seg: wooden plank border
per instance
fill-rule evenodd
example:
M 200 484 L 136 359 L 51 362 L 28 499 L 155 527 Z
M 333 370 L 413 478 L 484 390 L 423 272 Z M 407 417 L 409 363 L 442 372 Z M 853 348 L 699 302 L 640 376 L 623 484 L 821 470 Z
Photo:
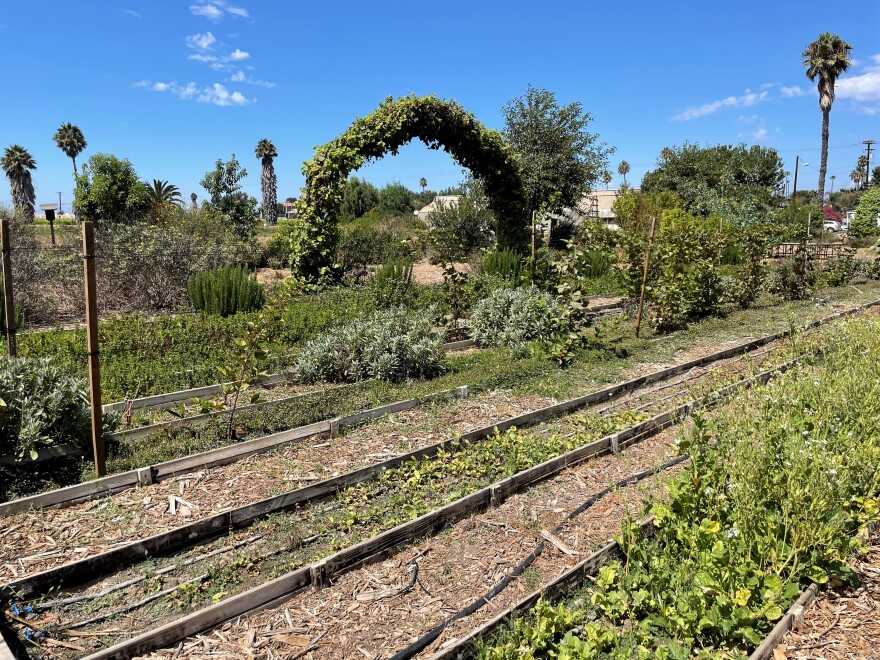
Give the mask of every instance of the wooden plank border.
M 108 495 L 121 490 L 151 483 L 158 479 L 194 469 L 223 465 L 272 448 L 280 444 L 327 432 L 334 432 L 343 418 L 335 418 L 222 448 L 177 459 L 153 466 L 149 466 L 99 479 L 0 504 L 0 517 L 36 508 L 73 503 Z M 755 349 L 789 335 L 791 331 L 787 330 L 739 344 L 715 353 L 659 370 L 631 380 L 619 383 L 595 392 L 512 418 L 486 428 L 502 431 L 513 426 L 522 426 L 605 399 L 610 400 L 634 389 L 688 370 Z M 805 331 L 879 305 L 878 300 L 816 320 L 798 329 Z M 462 435 L 465 440 L 479 439 L 482 428 Z M 311 428 L 329 424 L 327 430 Z M 444 396 L 443 392 L 431 396 Z M 383 406 L 372 410 L 381 411 Z M 251 447 L 260 447 L 252 452 Z
M 780 367 L 740 381 L 698 401 L 691 401 L 617 433 L 588 444 L 466 496 L 454 502 L 343 550 L 310 565 L 299 569 L 219 603 L 195 612 L 183 618 L 88 656 L 86 660 L 104 660 L 128 658 L 166 646 L 237 616 L 285 602 L 293 594 L 309 585 L 320 588 L 328 584 L 334 577 L 403 543 L 430 533 L 443 526 L 499 502 L 531 484 L 555 474 L 566 467 L 609 451 L 613 439 L 643 438 L 670 425 L 698 405 L 716 405 L 741 389 L 766 380 L 799 361 L 793 360 Z M 576 579 L 577 571 L 594 570 L 612 556 L 616 545 L 612 542 L 555 581 L 560 587 L 565 579 Z M 287 591 L 281 585 L 294 585 Z

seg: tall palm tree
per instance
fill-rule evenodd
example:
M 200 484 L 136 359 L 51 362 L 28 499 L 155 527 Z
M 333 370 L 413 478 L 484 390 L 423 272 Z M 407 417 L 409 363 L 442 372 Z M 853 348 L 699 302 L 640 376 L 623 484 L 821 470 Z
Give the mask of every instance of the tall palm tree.
M 819 202 L 823 202 L 827 162 L 830 112 L 835 96 L 835 83 L 837 78 L 848 69 L 852 61 L 851 52 L 853 47 L 838 36 L 825 31 L 815 41 L 809 44 L 802 53 L 803 63 L 806 68 L 806 76 L 818 86 L 820 108 L 823 116 L 822 127 L 822 142 L 818 189 Z
M 427 179 L 423 177 L 419 179 L 419 184 L 423 191 L 424 192 L 427 185 Z
M 182 203 L 181 194 L 177 186 L 170 184 L 166 181 L 153 179 L 152 184 L 147 184 L 148 194 L 152 202 L 154 209 L 158 209 L 168 204 Z
M 613 179 L 612 175 L 610 171 L 606 169 L 602 174 L 602 180 L 606 188 L 609 188 L 611 184 Z
M 35 193 L 32 181 L 31 170 L 36 170 L 36 164 L 34 158 L 26 149 L 19 145 L 11 145 L 5 149 L 4 154 L 0 161 L 0 165 L 10 182 L 11 197 L 16 210 L 26 219 L 32 222 L 34 218 Z
M 858 157 L 855 168 L 851 171 L 850 176 L 855 188 L 859 189 L 863 188 L 866 183 L 866 172 L 868 165 L 867 156 L 863 154 Z
M 191 198 L 192 208 L 195 209 L 197 205 L 197 201 L 198 195 L 194 192 L 192 192 L 190 198 Z
M 624 181 L 624 185 L 626 185 L 626 176 L 630 170 L 630 166 L 627 161 L 623 160 L 619 165 L 617 170 L 619 175 L 623 176 Z
M 278 155 L 276 147 L 267 139 L 261 139 L 255 149 L 255 156 L 261 160 L 262 167 L 261 178 L 262 206 L 262 215 L 265 221 L 270 224 L 275 224 L 277 220 L 277 181 L 273 161 Z
M 53 138 L 59 149 L 72 159 L 73 165 L 74 177 L 77 177 L 76 158 L 86 147 L 87 143 L 83 133 L 79 127 L 69 122 L 65 122 L 60 125 Z

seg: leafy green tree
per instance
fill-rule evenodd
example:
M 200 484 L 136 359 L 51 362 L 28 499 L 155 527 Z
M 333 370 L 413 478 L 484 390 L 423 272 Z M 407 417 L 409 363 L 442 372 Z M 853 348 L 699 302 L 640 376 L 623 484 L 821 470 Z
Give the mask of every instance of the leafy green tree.
M 228 163 L 218 159 L 213 170 L 207 172 L 199 184 L 209 192 L 210 200 L 207 205 L 209 211 L 214 213 L 241 238 L 248 238 L 253 236 L 259 220 L 257 209 L 257 200 L 242 191 L 240 181 L 247 176 L 247 171 L 241 167 L 233 153 Z
M 341 214 L 344 219 L 350 220 L 362 217 L 371 210 L 379 206 L 379 190 L 372 184 L 365 180 L 352 176 L 346 182 L 341 209 Z
M 587 131 L 593 117 L 584 111 L 579 101 L 560 106 L 553 92 L 529 86 L 525 95 L 511 100 L 503 109 L 505 120 L 504 134 L 518 155 L 523 171 L 523 179 L 529 211 L 560 213 L 564 207 L 575 207 L 585 194 L 591 191 L 607 167 L 609 154 L 614 151 L 598 140 L 598 135 Z
M 824 199 L 825 179 L 827 168 L 830 111 L 835 97 L 835 84 L 838 77 L 847 70 L 852 61 L 851 54 L 852 46 L 836 35 L 824 31 L 815 41 L 808 44 L 802 54 L 806 75 L 812 82 L 817 82 L 820 108 L 823 116 L 821 137 L 822 141 L 818 190 L 820 204 Z
M 259 141 L 255 149 L 255 157 L 261 160 L 261 182 L 262 204 L 261 208 L 263 220 L 269 224 L 275 224 L 277 220 L 277 179 L 274 169 L 273 161 L 278 155 L 276 147 L 269 140 L 264 138 Z
M 414 204 L 414 193 L 405 186 L 399 182 L 387 183 L 383 188 L 379 190 L 379 208 L 390 215 L 411 216 L 415 209 Z
M 870 186 L 875 187 L 880 186 L 880 165 L 873 167 L 871 174 L 871 179 Z
M 125 224 L 140 221 L 152 207 L 152 203 L 148 186 L 140 180 L 131 162 L 126 159 L 120 159 L 112 155 L 99 153 L 92 156 L 83 167 L 82 173 L 77 175 L 74 205 L 86 220 L 94 222 L 99 225 Z
M 170 204 L 178 204 L 182 202 L 181 194 L 178 187 L 169 183 L 168 181 L 153 179 L 151 184 L 147 184 L 148 192 L 152 204 L 155 210 Z
M 855 209 L 864 192 L 856 189 L 841 189 L 831 194 L 829 198 L 835 208 L 844 213 Z
M 36 162 L 30 153 L 23 147 L 19 145 L 11 145 L 5 149 L 4 154 L 0 161 L 0 168 L 2 168 L 10 183 L 10 192 L 15 209 L 24 219 L 32 222 L 34 218 L 35 193 L 32 180 L 31 171 L 36 169 Z
M 625 160 L 620 162 L 617 170 L 619 175 L 621 175 L 623 178 L 624 185 L 626 185 L 626 176 L 630 171 L 630 167 L 629 163 Z
M 643 192 L 669 191 L 675 193 L 681 200 L 684 210 L 705 217 L 715 213 L 736 224 L 752 224 L 764 221 L 776 210 L 784 179 L 783 163 L 775 150 L 755 145 L 750 147 L 743 144 L 737 146 L 721 145 L 706 147 L 686 143 L 680 147 L 666 148 L 662 151 L 656 168 L 645 175 L 640 186 Z
M 69 122 L 66 122 L 61 124 L 55 133 L 53 139 L 60 150 L 72 160 L 75 179 L 77 175 L 76 158 L 86 148 L 87 144 L 86 140 L 82 131 L 79 127 Z
M 857 189 L 861 189 L 865 187 L 867 182 L 866 180 L 868 165 L 867 156 L 863 154 L 858 157 L 856 165 L 850 174 L 850 178 Z
M 875 236 L 880 234 L 880 229 L 878 229 L 878 221 L 880 221 L 880 188 L 873 188 L 862 195 L 855 210 L 855 217 L 850 225 L 849 231 L 850 235 L 859 238 L 869 236 Z

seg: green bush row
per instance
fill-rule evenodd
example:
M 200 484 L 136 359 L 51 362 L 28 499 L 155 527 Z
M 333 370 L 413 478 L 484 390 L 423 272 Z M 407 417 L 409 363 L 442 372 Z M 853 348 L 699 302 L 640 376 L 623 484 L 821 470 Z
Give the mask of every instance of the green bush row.
M 247 312 L 261 309 L 265 301 L 264 289 L 244 267 L 235 268 L 229 267 L 198 273 L 188 281 L 187 291 L 190 302 L 195 310 L 225 317 L 241 312 Z

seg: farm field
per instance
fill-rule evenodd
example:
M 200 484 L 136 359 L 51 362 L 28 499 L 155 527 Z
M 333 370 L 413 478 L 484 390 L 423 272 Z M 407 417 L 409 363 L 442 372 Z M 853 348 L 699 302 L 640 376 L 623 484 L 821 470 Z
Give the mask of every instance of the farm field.
M 503 476 L 506 470 L 517 470 L 541 460 L 541 453 L 528 458 L 521 453 L 530 446 L 530 438 L 540 438 L 547 457 L 643 419 L 652 412 L 652 407 L 636 405 L 645 397 L 622 400 L 616 411 L 606 410 L 606 421 L 595 427 L 599 418 L 587 411 L 568 419 L 522 431 L 508 431 L 494 440 L 485 441 L 475 457 L 470 449 L 459 458 L 455 452 L 439 461 L 445 466 L 437 473 L 429 469 L 431 462 L 410 464 L 384 474 L 375 488 L 366 484 L 340 494 L 341 502 L 347 502 L 348 518 L 334 523 L 333 505 L 319 505 L 311 515 L 305 510 L 297 523 L 274 517 L 213 544 L 202 546 L 151 565 L 149 574 L 174 575 L 174 570 L 195 566 L 183 576 L 177 577 L 177 584 L 189 583 L 178 588 L 171 587 L 155 592 L 144 584 L 143 567 L 134 566 L 131 572 L 124 572 L 90 587 L 90 593 L 112 592 L 100 598 L 102 605 L 96 609 L 94 600 L 74 603 L 66 607 L 72 619 L 64 619 L 65 624 L 74 625 L 76 629 L 89 630 L 88 623 L 78 624 L 81 617 L 111 634 L 102 636 L 109 639 L 115 629 L 111 620 L 103 624 L 105 615 L 121 617 L 136 628 L 146 621 L 138 616 L 146 616 L 151 622 L 156 621 L 156 606 L 162 611 L 162 603 L 178 616 L 201 603 L 205 605 L 222 599 L 306 562 L 320 558 L 322 554 L 369 537 L 395 521 L 386 517 L 399 507 L 392 503 L 401 496 L 415 506 L 407 515 L 415 517 L 479 487 L 481 478 L 465 457 L 482 465 L 493 465 L 485 475 Z M 511 498 L 489 513 L 468 517 L 430 541 L 430 553 L 420 543 L 419 550 L 424 551 L 423 569 L 439 576 L 440 584 L 453 589 L 446 600 L 456 595 L 458 603 L 466 599 L 470 591 L 462 592 L 462 585 L 478 588 L 488 584 L 457 576 L 457 571 L 466 570 L 499 578 L 518 551 L 522 550 L 535 535 L 561 520 L 560 515 L 571 511 L 576 500 L 631 474 L 657 467 L 679 452 L 672 440 L 683 433 L 682 428 L 675 427 L 628 448 L 618 456 L 607 456 L 583 463 L 580 467 L 563 470 L 558 477 Z M 292 605 L 280 619 L 289 628 L 288 618 L 295 615 L 300 622 L 303 612 L 315 614 L 329 605 L 339 618 L 339 629 L 309 630 L 328 638 L 326 649 L 337 649 L 336 644 L 345 644 L 352 629 L 350 615 L 359 621 L 358 626 L 366 630 L 382 631 L 381 602 L 388 598 L 403 596 L 389 578 L 406 563 L 401 560 L 386 560 L 377 575 L 375 566 L 364 568 L 370 578 L 364 578 L 364 572 L 346 574 L 331 589 L 348 596 L 341 600 L 324 590 L 317 592 L 313 604 Z M 647 491 L 659 495 L 658 485 L 651 479 L 610 494 L 584 520 L 585 528 L 573 527 L 573 533 L 551 538 L 568 552 L 552 550 L 557 573 L 559 557 L 569 564 L 618 530 L 622 519 L 639 508 L 641 499 Z M 387 631 L 374 634 L 374 640 L 381 645 L 373 650 L 381 655 L 392 640 L 413 635 L 415 630 L 442 615 L 444 596 L 429 596 L 416 590 L 411 594 L 421 605 L 402 609 L 421 613 L 403 634 L 391 637 Z M 798 349 L 822 347 L 824 361 L 831 339 L 842 332 L 835 324 L 826 329 L 822 328 L 814 339 L 805 338 L 796 344 Z M 737 368 L 732 361 L 731 366 L 710 370 L 702 391 L 710 391 L 730 381 Z M 140 490 L 136 500 L 120 499 L 104 514 L 117 524 L 126 518 L 125 509 L 140 504 Z M 668 389 L 653 387 L 646 400 L 655 402 L 653 410 L 675 404 L 674 397 L 664 400 Z M 542 581 L 541 576 L 555 574 L 531 571 L 515 582 L 519 593 L 530 584 L 534 587 Z M 51 523 L 57 529 L 82 518 L 75 509 L 61 509 L 59 515 L 72 517 L 68 523 L 56 518 Z M 700 395 L 700 380 L 684 385 L 679 396 L 685 398 Z M 123 589 L 112 590 L 114 584 L 122 585 L 134 580 L 135 595 L 122 596 Z M 466 460 L 461 468 L 468 477 L 457 486 L 458 460 Z M 867 321 L 843 321 L 847 328 L 858 323 L 877 325 L 870 312 Z M 475 554 L 492 558 L 495 571 L 486 571 L 485 564 Z M 520 461 L 512 464 L 503 456 L 513 448 Z M 133 598 L 136 602 L 147 601 L 133 610 L 122 604 Z M 767 368 L 772 363 L 756 364 L 749 361 L 745 372 L 761 367 Z M 297 549 L 289 548 L 291 534 L 300 541 Z M 191 484 L 179 479 L 180 492 L 185 493 Z M 420 502 L 417 492 L 426 487 L 427 500 Z M 387 625 L 401 620 L 396 608 Z M 493 455 L 503 463 L 484 462 L 486 458 Z M 573 438 L 560 446 L 553 438 Z M 356 613 L 355 603 L 364 608 L 369 614 Z M 352 596 L 351 606 L 345 605 L 346 613 L 338 611 Z M 363 635 L 354 638 L 372 648 Z M 782 359 L 790 347 L 783 345 L 781 355 L 776 360 Z M 423 474 L 416 483 L 408 475 Z M 425 607 L 424 598 L 429 598 L 434 607 Z M 95 503 L 90 503 L 83 511 L 95 510 Z M 683 469 L 685 464 L 679 464 L 670 473 Z M 397 491 L 404 482 L 409 484 L 404 491 Z M 160 579 L 163 586 L 174 577 Z M 523 515 L 523 511 L 530 507 L 534 513 Z M 90 638 L 77 636 L 79 644 Z M 603 521 L 598 528 L 594 515 Z M 813 369 L 823 369 L 821 360 Z M 499 564 L 495 560 L 511 556 Z M 486 539 L 480 540 L 479 535 L 487 533 Z M 350 591 L 354 583 L 362 586 Z M 145 615 L 137 612 L 146 607 Z M 775 354 L 771 349 L 763 355 Z M 401 554 L 415 552 L 404 549 Z M 509 466 L 498 471 L 502 464 Z M 226 571 L 223 566 L 235 568 Z M 547 501 L 549 505 L 536 504 Z

